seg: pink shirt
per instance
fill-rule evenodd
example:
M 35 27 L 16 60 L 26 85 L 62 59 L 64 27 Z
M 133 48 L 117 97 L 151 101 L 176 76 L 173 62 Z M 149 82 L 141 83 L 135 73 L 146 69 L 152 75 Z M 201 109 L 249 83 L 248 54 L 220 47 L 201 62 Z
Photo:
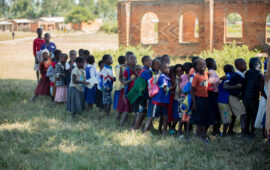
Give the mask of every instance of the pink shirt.
M 211 91 L 219 93 L 218 92 L 218 88 L 220 83 L 220 79 L 218 75 L 215 70 L 210 70 L 208 71 L 209 77 L 208 82 L 209 86 L 208 87 L 208 91 Z

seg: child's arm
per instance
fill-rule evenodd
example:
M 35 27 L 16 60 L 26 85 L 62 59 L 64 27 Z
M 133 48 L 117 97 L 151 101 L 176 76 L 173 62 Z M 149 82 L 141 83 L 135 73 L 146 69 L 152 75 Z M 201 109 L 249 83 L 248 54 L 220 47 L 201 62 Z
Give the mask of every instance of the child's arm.
M 242 88 L 242 85 L 239 83 L 235 85 L 229 85 L 229 82 L 225 82 L 224 85 L 224 89 L 227 90 L 232 90 Z
M 76 79 L 76 75 L 74 73 L 72 76 L 72 80 L 74 84 L 82 84 L 87 86 L 88 84 L 89 86 L 89 82 L 84 81 L 80 81 Z
M 192 106 L 192 110 L 195 111 L 196 105 L 195 94 L 196 88 L 195 87 L 191 87 L 191 91 L 192 103 L 193 103 Z
M 261 76 L 260 88 L 260 92 L 262 96 L 266 99 L 267 99 L 267 96 L 264 89 L 264 79 L 263 75 L 261 75 L 262 77 Z

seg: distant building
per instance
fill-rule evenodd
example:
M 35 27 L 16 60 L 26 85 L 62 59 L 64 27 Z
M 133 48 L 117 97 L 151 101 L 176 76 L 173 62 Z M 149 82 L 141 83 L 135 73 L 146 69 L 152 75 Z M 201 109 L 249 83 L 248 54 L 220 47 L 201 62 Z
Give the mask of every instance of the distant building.
M 54 22 L 55 24 L 55 30 L 64 30 L 66 28 L 66 24 L 64 22 L 65 18 L 63 17 L 41 17 L 40 20 L 43 21 L 50 22 Z
M 72 29 L 74 30 L 88 32 L 97 32 L 99 30 L 103 23 L 103 20 L 101 19 L 96 19 L 93 21 L 83 22 L 80 24 L 72 24 Z
M 14 20 L 9 21 L 13 23 L 14 32 L 15 31 L 30 31 L 30 27 L 31 21 L 27 19 L 12 19 Z
M 13 24 L 10 22 L 4 20 L 0 20 L 0 32 L 9 32 L 7 31 L 12 32 L 13 30 Z
M 37 28 L 41 28 L 45 31 L 54 31 L 55 29 L 55 22 L 49 21 L 35 20 L 37 21 L 32 22 L 30 28 L 31 26 L 31 31 L 35 32 L 37 29 Z

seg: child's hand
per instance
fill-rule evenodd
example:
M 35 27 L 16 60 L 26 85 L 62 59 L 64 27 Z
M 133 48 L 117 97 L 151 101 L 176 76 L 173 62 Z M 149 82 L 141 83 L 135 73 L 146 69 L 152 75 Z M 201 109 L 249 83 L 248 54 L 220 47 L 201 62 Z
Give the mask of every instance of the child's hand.
M 221 77 L 220 80 L 225 80 L 229 78 L 225 75 L 226 76 Z
M 91 83 L 87 82 L 82 83 L 86 86 L 91 85 L 89 84 Z
M 241 88 L 242 86 L 240 83 L 238 84 L 236 84 L 236 88 Z

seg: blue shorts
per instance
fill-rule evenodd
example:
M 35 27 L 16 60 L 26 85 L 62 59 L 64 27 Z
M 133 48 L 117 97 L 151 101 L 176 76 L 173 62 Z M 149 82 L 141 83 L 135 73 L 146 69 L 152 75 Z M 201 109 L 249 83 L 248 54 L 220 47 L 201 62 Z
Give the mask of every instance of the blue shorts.
M 151 117 L 159 117 L 161 115 L 168 115 L 168 106 L 163 106 L 157 105 L 152 103 L 152 108 L 153 106 L 152 110 L 152 114 Z

